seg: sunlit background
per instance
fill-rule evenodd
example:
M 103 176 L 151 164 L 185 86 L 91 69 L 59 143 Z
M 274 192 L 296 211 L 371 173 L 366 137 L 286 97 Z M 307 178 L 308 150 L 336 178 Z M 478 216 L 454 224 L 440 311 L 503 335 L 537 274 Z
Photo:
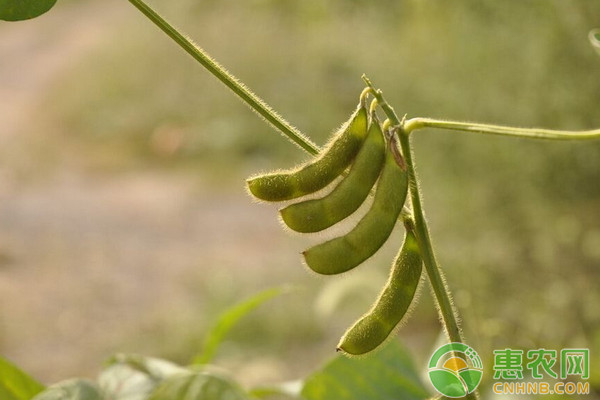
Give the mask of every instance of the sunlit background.
M 290 283 L 298 289 L 267 303 L 240 322 L 214 360 L 249 385 L 301 378 L 330 358 L 344 329 L 367 310 L 379 291 L 402 237 L 400 226 L 377 256 L 346 276 L 321 278 L 306 271 L 299 252 L 328 235 L 303 236 L 285 231 L 277 220 L 277 205 L 256 204 L 245 192 L 244 179 L 255 172 L 291 166 L 308 158 L 306 154 L 270 128 L 125 0 L 61 0 L 53 10 L 39 19 L 16 23 L 0 22 L 0 353 L 47 383 L 75 376 L 95 376 L 105 358 L 116 352 L 141 353 L 187 363 L 199 350 L 206 330 L 222 310 L 264 288 Z M 363 85 L 360 75 L 367 73 L 400 115 L 576 130 L 600 127 L 600 58 L 586 40 L 589 30 L 600 26 L 600 2 L 535 0 L 508 3 L 489 0 L 431 1 L 303 0 L 202 1 L 152 2 L 164 14 L 303 132 L 320 144 L 353 111 Z M 462 318 L 466 337 L 491 371 L 492 349 L 591 348 L 592 390 L 600 390 L 600 142 L 544 142 L 434 130 L 415 133 L 414 143 L 426 210 L 435 247 Z M 422 370 L 441 333 L 428 286 L 423 284 L 419 304 L 398 335 Z

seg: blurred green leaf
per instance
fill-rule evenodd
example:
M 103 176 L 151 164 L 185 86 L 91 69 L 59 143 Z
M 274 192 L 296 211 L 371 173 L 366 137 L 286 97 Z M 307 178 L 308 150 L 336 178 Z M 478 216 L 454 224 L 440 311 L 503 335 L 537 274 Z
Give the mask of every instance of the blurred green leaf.
M 114 400 L 145 400 L 161 381 L 170 376 L 186 371 L 184 368 L 165 360 L 134 355 L 127 355 L 121 354 L 115 356 L 109 361 L 109 365 L 102 371 L 98 379 L 99 386 L 109 399 Z
M 222 342 L 226 335 L 239 320 L 265 302 L 275 297 L 288 291 L 288 287 L 280 287 L 278 288 L 272 288 L 264 290 L 233 306 L 221 314 L 214 326 L 208 332 L 205 339 L 202 352 L 194 358 L 192 364 L 205 364 L 211 362 L 219 346 Z
M 592 45 L 595 49 L 600 55 L 600 29 L 595 29 L 589 32 L 589 39 Z
M 44 389 L 44 386 L 10 362 L 0 356 L 0 399 L 5 400 L 28 400 Z
M 178 374 L 168 378 L 161 383 L 150 396 L 147 400 L 247 400 L 249 399 L 241 388 L 235 383 L 224 377 L 212 372 L 206 371 L 194 372 L 190 372 Z
M 386 400 L 411 399 L 418 400 L 427 398 L 428 394 L 420 380 L 409 355 L 397 341 L 392 341 L 380 350 L 369 356 L 360 358 L 349 358 L 345 356 L 339 355 L 330 362 L 321 370 L 307 378 L 301 393 L 306 400 Z
M 96 384 L 88 380 L 75 378 L 64 381 L 48 387 L 47 389 L 35 396 L 33 400 L 103 400 L 104 396 Z
M 30 19 L 41 15 L 50 10 L 55 4 L 57 0 L 0 0 L 0 19 L 8 21 L 17 21 Z
M 288 399 L 300 399 L 300 394 L 302 387 L 303 383 L 300 379 L 295 381 L 283 382 L 283 383 L 265 386 L 260 386 L 256 387 L 249 391 L 249 394 L 253 397 L 260 399 L 266 399 L 271 398 L 275 396 L 279 399 L 283 398 Z

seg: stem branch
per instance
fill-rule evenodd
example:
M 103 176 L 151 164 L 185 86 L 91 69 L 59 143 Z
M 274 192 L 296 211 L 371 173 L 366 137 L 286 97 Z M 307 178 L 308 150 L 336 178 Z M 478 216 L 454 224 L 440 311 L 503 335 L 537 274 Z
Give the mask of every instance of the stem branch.
M 420 129 L 428 128 L 435 128 L 494 135 L 540 139 L 559 140 L 585 140 L 600 139 L 600 129 L 581 131 L 566 131 L 536 128 L 519 128 L 487 124 L 439 120 L 427 118 L 412 118 L 404 122 L 404 128 L 407 133 Z
M 205 51 L 179 32 L 142 0 L 129 0 L 133 5 L 196 60 L 206 69 L 230 89 L 245 103 L 283 134 L 296 144 L 309 153 L 315 155 L 320 149 L 298 130 L 292 126 L 282 117 L 278 114 L 260 98 L 239 81 L 216 61 Z

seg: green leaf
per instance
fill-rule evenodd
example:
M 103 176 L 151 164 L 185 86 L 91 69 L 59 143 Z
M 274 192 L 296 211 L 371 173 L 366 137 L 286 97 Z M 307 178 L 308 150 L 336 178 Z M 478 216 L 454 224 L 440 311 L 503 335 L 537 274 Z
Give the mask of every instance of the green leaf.
M 166 379 L 153 391 L 148 400 L 250 400 L 238 385 L 226 378 L 216 373 L 208 371 L 202 371 L 196 372 L 188 371 L 190 372 L 180 373 Z
M 0 399 L 5 400 L 29 400 L 44 389 L 43 385 L 4 358 L 0 357 Z
M 300 399 L 300 393 L 302 388 L 303 382 L 299 380 L 270 385 L 263 385 L 255 387 L 247 393 L 254 398 L 261 399 L 268 399 L 277 396 L 277 399 Z
M 226 335 L 239 320 L 265 302 L 281 294 L 288 292 L 290 288 L 284 287 L 266 289 L 258 293 L 247 299 L 233 306 L 221 314 L 214 326 L 208 332 L 205 339 L 202 352 L 194 358 L 192 364 L 205 364 L 211 362 L 219 346 L 222 342 Z
M 33 400 L 103 400 L 104 398 L 101 391 L 93 382 L 83 379 L 70 379 L 48 387 L 48 388 L 33 398 Z
M 109 365 L 102 371 L 98 379 L 99 386 L 108 398 L 112 400 L 145 400 L 161 381 L 170 376 L 187 371 L 184 368 L 165 360 L 134 355 L 125 355 L 121 354 L 115 356 L 109 361 Z
M 307 378 L 301 393 L 306 400 L 424 400 L 428 395 L 413 366 L 410 356 L 397 341 L 392 341 L 380 350 L 367 357 L 357 358 L 349 358 L 345 356 L 339 355 L 330 362 L 321 370 Z
M 0 0 L 0 20 L 15 21 L 31 19 L 41 15 L 50 10 L 55 4 L 57 0 Z

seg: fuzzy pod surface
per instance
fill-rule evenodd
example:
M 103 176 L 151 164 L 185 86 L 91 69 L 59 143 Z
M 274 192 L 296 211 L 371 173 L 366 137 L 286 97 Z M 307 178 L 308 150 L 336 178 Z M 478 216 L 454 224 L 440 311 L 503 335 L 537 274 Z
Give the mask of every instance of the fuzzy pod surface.
M 407 231 L 403 245 L 394 263 L 388 280 L 382 292 L 372 308 L 351 327 L 345 332 L 338 345 L 338 349 L 349 355 L 362 355 L 375 349 L 383 343 L 404 318 L 415 296 L 422 272 L 422 260 L 416 239 L 412 231 Z
M 322 198 L 308 200 L 285 207 L 280 211 L 282 219 L 287 226 L 295 231 L 303 233 L 317 232 L 328 228 L 347 217 L 357 210 L 365 200 L 380 175 L 385 159 L 385 139 L 378 123 L 372 123 L 369 129 L 367 137 L 348 173 L 344 178 L 329 194 Z
M 406 199 L 408 188 L 408 177 L 406 171 L 399 166 L 392 152 L 388 150 L 386 154 L 384 166 L 378 181 L 374 199 L 370 209 L 352 230 L 347 234 L 317 245 L 303 252 L 306 263 L 310 269 L 320 274 L 329 275 L 343 273 L 356 267 L 374 254 L 385 242 L 389 237 L 395 225 Z
M 280 171 L 252 177 L 247 180 L 248 188 L 252 195 L 259 199 L 266 201 L 282 201 L 294 199 L 317 191 L 325 187 L 341 174 L 353 161 L 360 149 L 367 135 L 368 121 L 367 110 L 361 102 L 350 118 L 331 138 L 329 142 L 316 158 L 298 167 L 288 170 Z

